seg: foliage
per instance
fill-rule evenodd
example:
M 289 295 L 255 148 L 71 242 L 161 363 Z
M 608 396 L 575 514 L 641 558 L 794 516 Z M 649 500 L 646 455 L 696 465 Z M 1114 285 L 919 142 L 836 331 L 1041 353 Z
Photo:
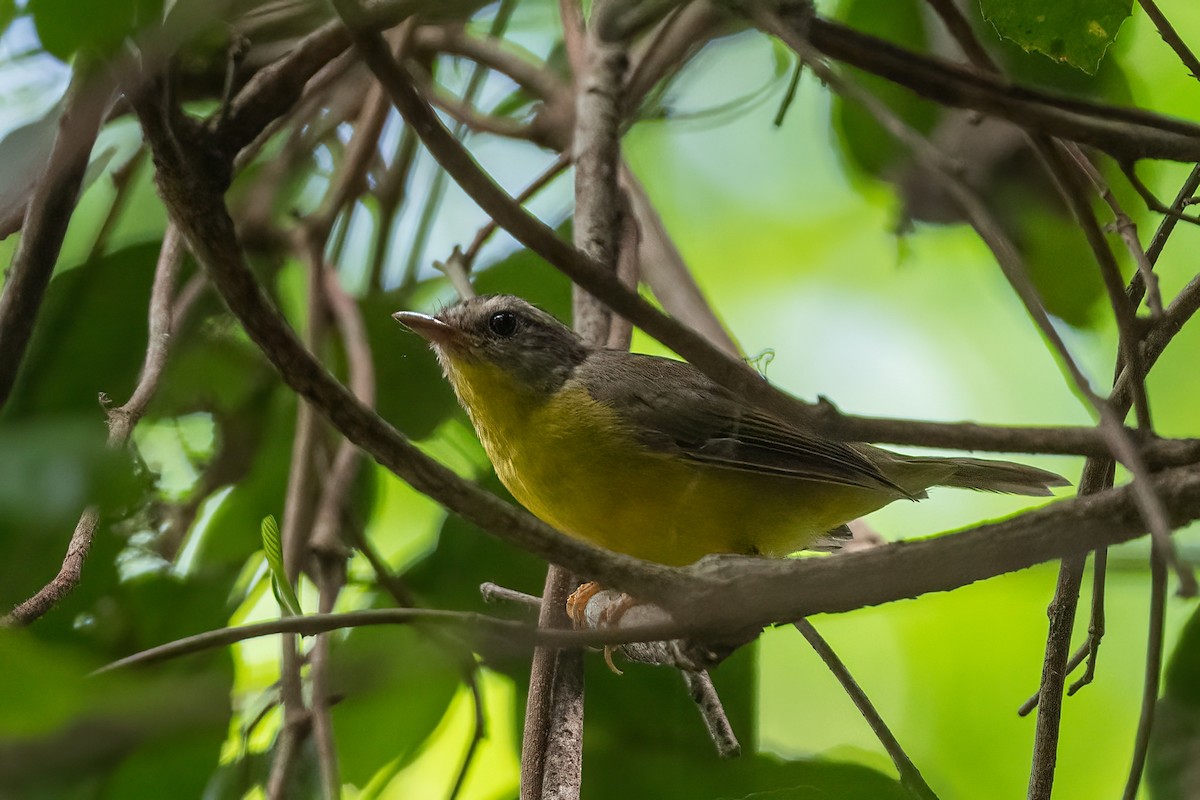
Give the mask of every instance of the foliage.
M 81 581 L 39 621 L 0 634 L 0 795 L 33 798 L 263 797 L 287 746 L 296 745 L 277 796 L 320 796 L 325 782 L 319 732 L 286 719 L 288 682 L 277 636 L 102 674 L 92 672 L 117 659 L 208 630 L 330 610 L 336 613 L 402 604 L 528 619 L 522 608 L 483 607 L 481 582 L 539 594 L 545 564 L 436 505 L 379 465 L 359 460 L 343 485 L 334 481 L 342 436 L 320 419 L 302 453 L 301 404 L 189 256 L 178 269 L 164 371 L 127 448 L 106 445 L 108 415 L 136 392 L 166 217 L 132 105 L 123 98 L 106 115 L 11 395 L 0 406 L 0 603 L 9 610 L 57 575 L 73 528 L 88 506 L 101 512 Z M 646 51 L 674 52 L 680 69 L 659 75 L 623 139 L 623 152 L 700 289 L 749 355 L 772 351 L 767 378 L 800 396 L 829 395 L 842 409 L 866 415 L 1044 425 L 1089 424 L 1089 417 L 998 269 L 935 174 L 857 102 L 831 95 L 807 69 L 792 100 L 779 44 L 732 11 L 676 52 L 645 34 Z M 431 352 L 389 319 L 395 309 L 430 309 L 454 299 L 450 281 L 434 268 L 489 220 L 456 185 L 434 191 L 436 166 L 356 60 L 319 75 L 239 165 L 226 198 L 257 284 L 331 373 L 348 384 L 373 376 L 375 411 L 429 455 L 508 502 Z M 909 796 L 887 755 L 826 669 L 792 630 L 776 629 L 735 653 L 712 674 L 744 756 L 720 762 L 676 671 L 635 664 L 617 677 L 588 653 L 583 797 L 899 798 Z M 1043 567 L 945 593 L 817 620 L 940 797 L 1011 798 L 1027 783 L 1034 722 L 1012 713 L 1037 685 L 1054 570 Z M 300 706 L 326 697 L 339 788 L 345 798 L 447 797 L 460 772 L 479 716 L 483 727 L 459 797 L 515 798 L 529 648 L 430 624 L 348 630 L 301 640 Z M 17 230 L 0 244 L 8 262 L 32 231 L 19 216 L 51 151 L 68 73 L 167 58 L 160 95 L 181 104 L 180 142 L 198 119 L 218 132 L 234 95 L 329 19 L 325 6 L 285 2 L 260 15 L 253 4 L 32 0 L 0 4 L 4 127 L 0 131 L 0 223 Z M 887 77 L 853 66 L 841 71 L 943 150 L 1011 237 L 1058 328 L 1096 387 L 1110 378 L 1118 333 L 1087 241 L 1019 129 L 907 90 Z M 422 21 L 405 57 L 430 95 L 446 100 L 448 118 L 463 117 L 469 152 L 514 196 L 554 161 L 537 129 L 574 101 L 558 10 L 545 0 L 516 3 L 498 46 L 568 94 L 548 98 L 493 69 L 468 93 L 476 64 L 436 37 L 465 35 L 483 52 L 499 9 L 476 2 L 445 4 Z M 1184 113 L 1200 90 L 1131 2 L 984 3 L 967 21 L 1011 81 L 1080 101 Z M 1148 544 L 1141 540 L 1112 552 L 1107 632 L 1095 683 L 1067 701 L 1057 785 L 1062 797 L 1112 796 L 1125 777 L 1137 720 L 1144 657 Z M 1171 656 L 1146 770 L 1149 797 L 1187 798 L 1196 784 L 1200 618 L 1189 600 L 1170 599 L 1166 640 Z M 555 267 L 499 231 L 471 256 L 475 289 L 519 294 L 566 319 L 572 285 Z M 941 59 L 962 60 L 927 3 L 845 0 L 829 6 L 829 20 Z M 885 539 L 917 537 L 1028 509 L 1027 499 L 945 492 L 920 505 L 893 505 L 870 518 Z M 1149 378 L 1157 432 L 1196 437 L 1197 331 L 1186 327 Z M 289 582 L 278 524 L 298 464 L 313 470 L 308 493 L 297 502 L 306 536 L 331 491 L 338 552 L 302 550 L 303 576 Z M 1193 277 L 1197 230 L 1181 224 L 1156 268 L 1168 303 Z M 1095 153 L 1100 172 L 1146 242 L 1157 221 L 1111 160 Z M 557 178 L 525 205 L 570 239 L 571 181 Z M 694 326 L 708 307 L 656 285 L 642 293 Z M 1139 164 L 1148 185 L 1168 201 L 1186 174 L 1180 164 Z M 1195 3 L 1165 8 L 1184 36 L 1200 27 Z M 315 237 L 319 277 L 333 264 L 340 291 L 315 281 L 305 237 Z M 1043 455 L 1026 459 L 1075 477 L 1079 459 Z M 1126 280 L 1136 269 L 1116 233 L 1108 232 Z M 1183 553 L 1195 556 L 1195 532 L 1176 535 Z M 639 332 L 635 350 L 666 350 Z M 1090 202 L 1102 222 L 1112 216 L 1097 194 Z

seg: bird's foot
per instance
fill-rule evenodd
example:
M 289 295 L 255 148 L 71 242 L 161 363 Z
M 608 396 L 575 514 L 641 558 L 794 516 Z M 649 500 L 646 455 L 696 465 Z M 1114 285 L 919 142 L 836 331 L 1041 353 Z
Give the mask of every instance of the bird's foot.
M 577 588 L 568 598 L 566 604 L 566 612 L 576 630 L 588 628 L 586 611 L 588 603 L 597 594 L 604 590 L 597 582 L 588 582 Z M 608 604 L 601 610 L 596 620 L 597 629 L 617 626 L 622 616 L 631 608 L 637 605 L 638 601 L 626 593 L 622 593 L 616 600 Z M 607 644 L 604 648 L 604 659 L 611 671 L 618 675 L 624 674 L 613 662 L 612 656 L 615 646 Z

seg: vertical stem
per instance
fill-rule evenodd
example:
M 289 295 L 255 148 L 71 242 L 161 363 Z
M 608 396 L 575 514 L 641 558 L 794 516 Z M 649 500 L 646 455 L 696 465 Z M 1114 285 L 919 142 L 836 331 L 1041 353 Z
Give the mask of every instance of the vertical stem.
M 533 656 L 522 743 L 520 800 L 540 800 L 543 796 L 543 781 L 552 715 L 554 682 L 558 664 L 555 650 L 548 648 L 536 648 Z M 552 564 L 548 570 L 538 620 L 538 628 L 567 627 L 569 623 L 565 613 L 565 603 L 573 585 L 572 577 L 569 571 Z
M 594 24 L 586 37 L 586 71 L 576 83 L 575 182 L 574 243 L 582 250 L 616 273 L 621 239 L 621 203 L 617 179 L 620 160 L 620 129 L 622 90 L 627 63 L 625 43 L 603 41 L 594 32 L 604 26 Z M 582 775 L 583 698 L 584 697 L 582 651 L 551 651 L 540 649 L 535 652 L 526 717 L 527 724 L 522 759 L 522 800 L 546 799 L 573 800 L 579 796 Z M 612 318 L 608 309 L 576 286 L 573 304 L 575 327 L 586 342 L 601 347 L 609 340 Z M 566 623 L 563 606 L 567 592 L 577 583 L 565 569 L 550 566 L 538 624 Z M 593 21 L 610 7 L 608 0 L 597 0 L 592 9 Z

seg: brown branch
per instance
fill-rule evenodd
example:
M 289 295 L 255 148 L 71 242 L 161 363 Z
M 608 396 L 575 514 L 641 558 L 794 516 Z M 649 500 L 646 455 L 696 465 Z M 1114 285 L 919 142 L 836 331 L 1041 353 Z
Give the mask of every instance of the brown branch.
M 544 65 L 540 65 L 509 49 L 511 45 L 493 38 L 471 36 L 460 26 L 420 26 L 414 36 L 414 45 L 420 50 L 466 57 L 508 77 L 543 101 L 557 102 L 566 95 L 569 100 L 569 89 L 557 75 Z
M 1160 554 L 1152 549 L 1150 557 L 1151 583 L 1149 619 L 1147 638 L 1146 659 L 1141 706 L 1130 769 L 1122 797 L 1126 800 L 1136 800 L 1144 768 L 1152 731 L 1161 678 L 1167 587 L 1168 566 Z
M 156 390 L 164 368 L 173 328 L 173 293 L 177 275 L 183 260 L 184 244 L 176 226 L 168 225 L 159 254 L 151 294 L 148 318 L 148 344 L 137 386 L 128 401 L 120 408 L 108 410 L 108 446 L 115 449 L 123 448 L 137 423 L 143 415 Z M 52 580 L 31 597 L 16 606 L 0 620 L 0 627 L 27 625 L 40 618 L 72 592 L 82 578 L 82 571 L 99 523 L 99 509 L 90 506 L 82 514 L 73 532 L 60 570 Z
M 97 79 L 82 65 L 77 65 L 65 102 L 50 156 L 27 204 L 22 235 L 6 275 L 0 298 L 0 409 L 4 406 L 12 390 L 36 321 L 44 294 L 54 270 L 72 213 L 75 207 L 92 148 L 112 91 L 111 79 L 105 77 Z
M 556 651 L 546 648 L 537 648 L 533 655 L 527 704 L 525 711 L 521 752 L 520 800 L 540 800 L 543 796 L 543 783 L 553 710 L 553 687 L 558 665 Z M 539 631 L 561 630 L 570 627 L 565 612 L 565 604 L 568 596 L 574 588 L 569 571 L 552 564 L 547 572 L 537 625 Z
M 72 592 L 82 578 L 82 571 L 99 522 L 99 510 L 89 506 L 82 514 L 71 537 L 60 570 L 53 579 L 32 596 L 16 606 L 0 620 L 0 627 L 13 627 L 29 625 L 47 613 Z
M 838 613 L 938 591 L 948 591 L 987 578 L 1137 538 L 1146 532 L 1129 485 L 1095 494 L 1059 501 L 1005 520 L 938 537 L 891 544 L 829 558 L 788 561 L 711 556 L 681 571 L 693 580 L 683 588 L 690 605 L 653 587 L 627 586 L 626 591 L 642 593 L 660 603 L 685 625 L 702 615 L 709 630 L 733 629 L 822 613 Z M 1200 515 L 1200 467 L 1167 470 L 1150 478 L 1168 506 L 1174 526 L 1182 526 Z
M 166 204 L 229 307 L 293 389 L 313 403 L 340 431 L 413 487 L 516 546 L 649 600 L 702 609 L 719 620 L 743 605 L 742 595 L 728 587 L 711 565 L 678 571 L 600 550 L 564 536 L 436 464 L 353 398 L 307 354 L 267 299 L 246 266 L 214 178 L 188 161 L 179 161 L 165 143 L 162 114 L 140 97 L 137 105 L 148 139 L 159 160 L 158 180 Z M 981 529 L 984 534 L 963 534 L 816 561 L 754 565 L 746 585 L 766 599 L 753 605 L 755 617 L 791 620 L 809 613 L 842 610 L 955 587 L 1073 553 L 1134 538 L 1142 533 L 1127 487 L 1094 497 L 1061 502 L 1011 521 Z M 1174 469 L 1152 477 L 1171 513 L 1175 524 L 1200 515 L 1200 476 L 1196 470 Z M 711 601 L 691 607 L 692 600 L 705 598 Z
M 834 438 L 962 449 L 1081 454 L 1107 454 L 1104 435 L 1093 429 L 997 428 L 972 424 L 952 424 L 845 417 L 829 404 L 807 404 L 778 390 L 743 362 L 731 358 L 700 334 L 665 315 L 625 287 L 593 259 L 558 238 L 554 231 L 524 210 L 496 185 L 421 99 L 399 66 L 390 58 L 379 39 L 368 31 L 360 31 L 355 42 L 388 91 L 401 113 L 425 143 L 431 154 L 486 213 L 520 242 L 551 263 L 589 293 L 688 360 L 714 380 L 755 403 Z M 1195 456 L 1184 456 L 1170 463 L 1185 463 Z
M 923 97 L 946 106 L 974 109 L 1041 133 L 1095 147 L 1122 161 L 1156 158 L 1189 162 L 1200 161 L 1200 126 L 1138 109 L 1111 106 L 1072 98 L 1020 85 L 901 48 L 887 41 L 822 18 L 812 19 L 808 36 L 814 48 L 826 56 L 904 86 Z
M 517 195 L 512 199 L 515 204 L 522 205 L 547 186 L 571 165 L 571 160 L 568 155 L 562 154 L 554 162 L 535 178 Z M 499 227 L 495 220 L 490 219 L 478 231 L 463 254 L 464 267 L 469 271 L 473 268 L 475 263 L 482 248 Z
M 1029 800 L 1050 800 L 1055 773 L 1065 678 L 1065 665 L 1069 651 L 1080 585 L 1087 554 L 1070 554 L 1061 564 L 1054 596 L 1048 610 L 1050 621 L 1038 698 L 1038 711 L 1028 793 Z
M 832 673 L 866 721 L 894 764 L 900 776 L 901 783 L 910 793 L 923 800 L 936 800 L 936 796 L 905 752 L 874 706 L 838 656 L 806 618 L 793 623 Z
M 324 800 L 339 800 L 342 795 L 338 760 L 331 713 L 330 671 L 331 667 L 330 638 L 327 634 L 318 635 L 311 654 L 312 728 Z M 319 559 L 316 566 L 317 582 L 319 589 L 319 613 L 327 614 L 331 613 L 345 581 L 345 562 Z

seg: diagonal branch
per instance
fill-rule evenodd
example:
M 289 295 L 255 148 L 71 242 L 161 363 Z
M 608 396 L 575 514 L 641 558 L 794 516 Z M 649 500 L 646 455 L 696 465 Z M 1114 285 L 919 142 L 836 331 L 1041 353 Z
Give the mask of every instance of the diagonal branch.
M 50 281 L 80 190 L 93 144 L 98 133 L 112 91 L 111 80 L 106 77 L 97 79 L 83 63 L 77 65 L 66 99 L 52 151 L 27 205 L 21 238 L 0 293 L 0 409 L 10 395 L 29 342 L 45 291 Z

